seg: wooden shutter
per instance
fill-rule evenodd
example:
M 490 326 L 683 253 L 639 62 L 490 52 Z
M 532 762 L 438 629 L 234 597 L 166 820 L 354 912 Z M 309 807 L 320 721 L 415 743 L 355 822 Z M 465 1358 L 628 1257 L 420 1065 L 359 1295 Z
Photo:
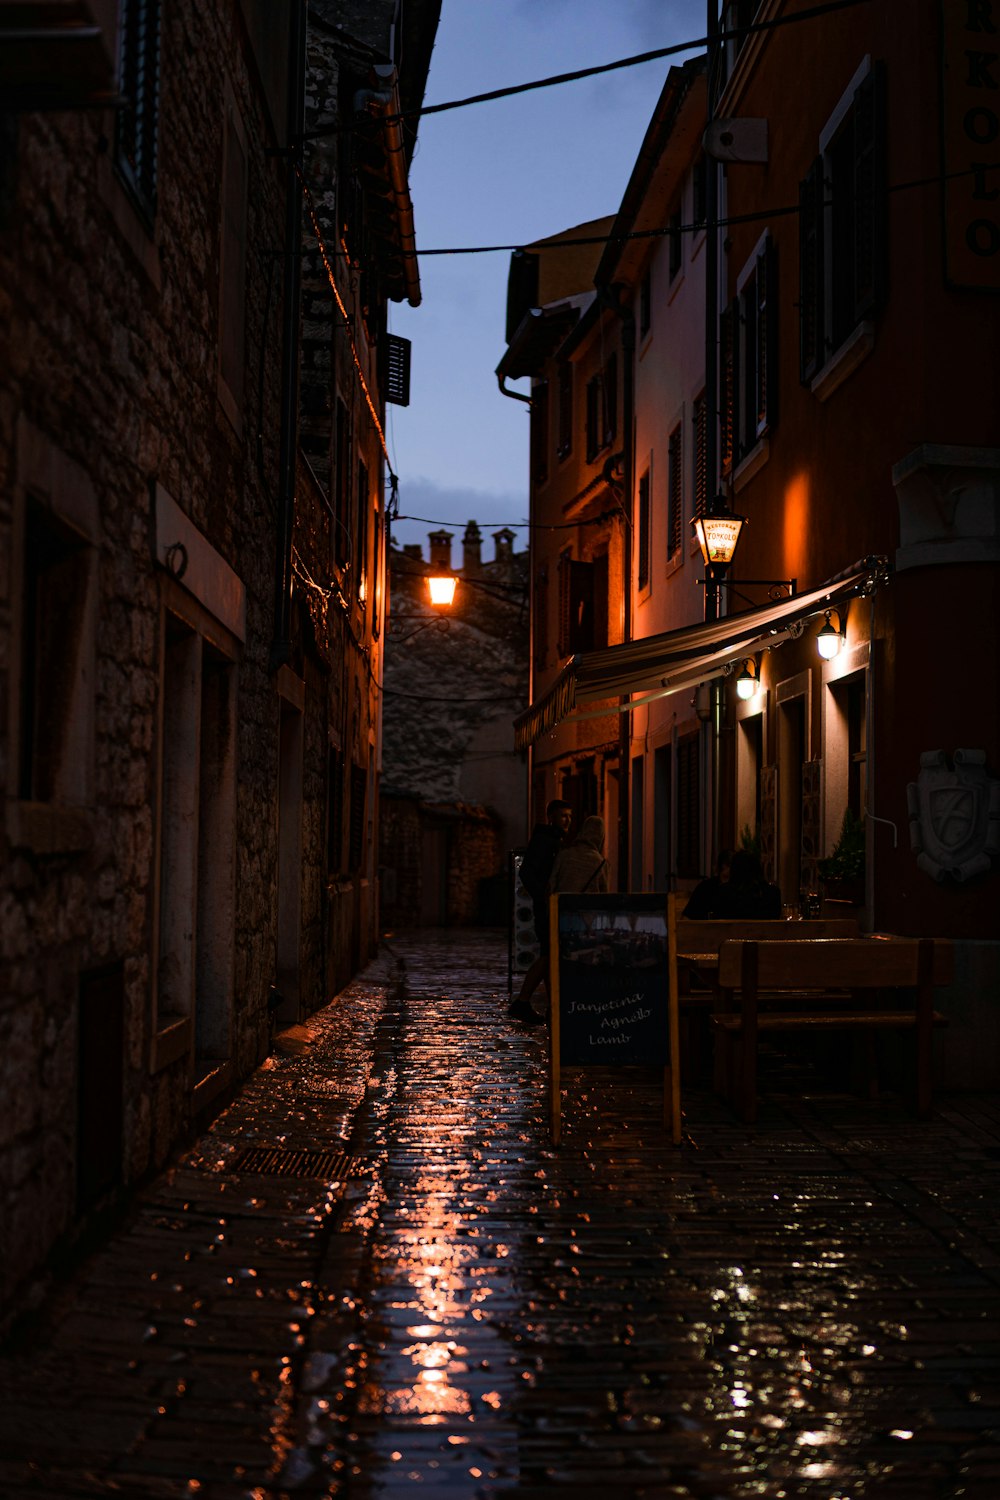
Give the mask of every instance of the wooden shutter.
M 116 135 L 116 161 L 144 216 L 151 221 L 156 209 L 159 72 L 159 0 L 124 0 L 121 17 L 120 93 L 126 103 L 117 112 Z
M 682 428 L 679 423 L 668 438 L 668 535 L 667 548 L 668 558 L 673 556 L 680 548 L 682 539 L 683 509 Z
M 558 419 L 557 456 L 561 459 L 567 457 L 572 452 L 573 420 L 573 366 L 566 361 L 559 366 L 558 377 Z
M 639 480 L 638 490 L 637 541 L 638 539 L 637 580 L 638 589 L 642 590 L 649 584 L 650 574 L 650 477 L 648 471 Z
M 824 174 L 822 157 L 817 157 L 800 186 L 799 245 L 800 376 L 801 381 L 806 384 L 815 376 L 824 361 Z
M 693 515 L 702 517 L 707 511 L 707 432 L 706 428 L 707 412 L 705 396 L 703 392 L 694 402 L 692 421 L 694 432 L 693 457 Z
M 409 406 L 410 397 L 411 341 L 398 335 L 387 334 L 386 382 L 385 399 L 387 403 Z
M 855 208 L 853 246 L 854 324 L 874 316 L 884 297 L 887 203 L 885 176 L 884 66 L 877 65 L 860 83 L 854 97 L 854 147 L 853 184 Z
M 723 473 L 731 470 L 738 458 L 737 449 L 739 424 L 737 378 L 739 355 L 739 303 L 736 299 L 721 314 L 719 326 L 720 353 L 719 364 L 720 456 L 720 466 Z
M 757 340 L 756 403 L 757 435 L 774 428 L 777 418 L 778 331 L 777 320 L 777 256 L 775 244 L 769 239 L 757 259 L 756 270 L 756 334 Z

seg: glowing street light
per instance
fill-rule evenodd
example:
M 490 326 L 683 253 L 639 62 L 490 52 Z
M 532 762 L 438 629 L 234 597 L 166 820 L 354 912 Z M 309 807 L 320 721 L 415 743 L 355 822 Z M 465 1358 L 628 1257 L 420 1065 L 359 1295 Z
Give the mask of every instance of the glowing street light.
M 439 607 L 450 607 L 453 602 L 458 578 L 452 576 L 430 576 L 427 581 L 431 606 Z

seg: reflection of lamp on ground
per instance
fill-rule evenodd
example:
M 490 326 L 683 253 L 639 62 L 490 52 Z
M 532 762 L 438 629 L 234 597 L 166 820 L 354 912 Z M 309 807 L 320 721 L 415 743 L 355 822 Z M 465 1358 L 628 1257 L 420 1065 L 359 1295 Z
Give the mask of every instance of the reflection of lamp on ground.
M 704 561 L 706 571 L 705 620 L 714 620 L 720 618 L 721 590 L 725 576 L 732 561 L 745 519 L 730 510 L 723 496 L 718 495 L 709 511 L 693 517 L 692 524 Z
M 826 610 L 825 615 L 825 622 L 818 632 L 816 642 L 819 655 L 825 660 L 832 660 L 839 652 L 844 642 L 844 631 L 840 615 L 836 611 Z M 837 620 L 836 627 L 831 623 L 831 614 L 836 614 Z
M 453 603 L 458 579 L 453 575 L 438 575 L 427 578 L 430 603 L 436 607 L 450 607 Z

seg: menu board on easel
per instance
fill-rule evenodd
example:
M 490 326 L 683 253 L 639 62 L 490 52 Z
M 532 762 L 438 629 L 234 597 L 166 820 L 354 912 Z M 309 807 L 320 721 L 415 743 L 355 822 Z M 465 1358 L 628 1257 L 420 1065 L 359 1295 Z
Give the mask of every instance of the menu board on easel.
M 560 894 L 551 898 L 551 1008 L 550 1049 L 553 1139 L 560 1140 L 561 1068 L 628 1064 L 664 1068 L 665 1105 L 664 1118 L 670 1117 L 675 1141 L 680 1139 L 679 1096 L 676 1065 L 678 1032 L 673 904 L 665 895 Z

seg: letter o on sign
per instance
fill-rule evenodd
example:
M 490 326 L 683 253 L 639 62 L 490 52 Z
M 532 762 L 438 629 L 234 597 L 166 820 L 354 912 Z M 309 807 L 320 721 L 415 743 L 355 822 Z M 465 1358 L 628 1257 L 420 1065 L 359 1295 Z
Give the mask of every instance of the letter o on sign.
M 992 110 L 981 106 L 969 110 L 965 115 L 963 123 L 966 135 L 978 145 L 988 145 L 993 143 L 1000 134 L 1000 117 Z
M 995 255 L 1000 251 L 1000 227 L 988 219 L 977 219 L 969 224 L 966 230 L 966 243 L 970 251 L 978 256 L 985 257 Z

